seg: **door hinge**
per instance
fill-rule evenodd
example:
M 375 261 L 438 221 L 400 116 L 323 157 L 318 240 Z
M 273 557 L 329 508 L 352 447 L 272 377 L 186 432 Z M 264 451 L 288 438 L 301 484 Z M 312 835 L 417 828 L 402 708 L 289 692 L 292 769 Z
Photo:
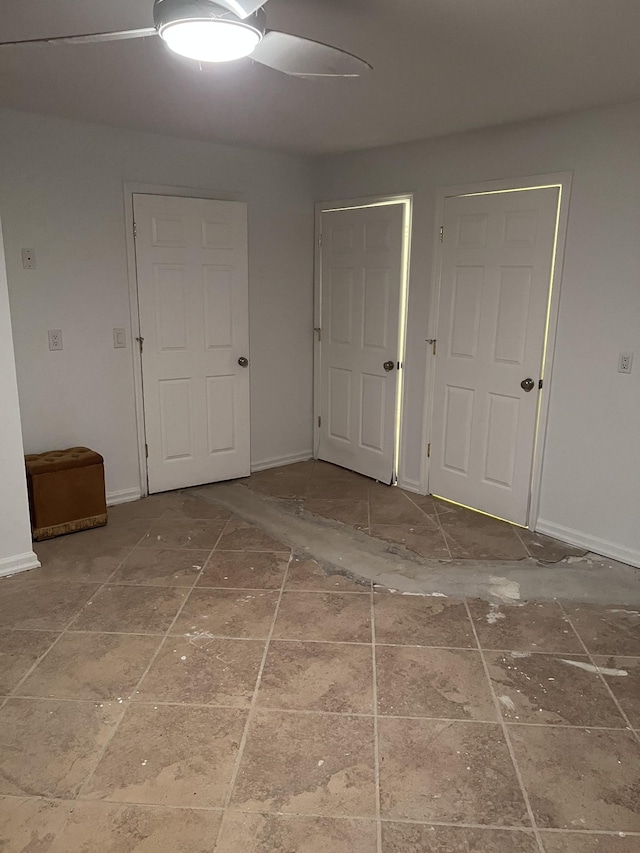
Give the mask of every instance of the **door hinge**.
M 320 232 L 320 234 L 318 234 L 318 247 L 321 248 L 322 248 L 323 244 L 323 236 Z
M 442 244 L 444 235 L 444 230 L 443 226 L 440 227 L 439 236 L 440 241 Z
M 134 239 L 137 238 L 137 225 L 134 221 L 133 226 L 133 233 Z
M 145 444 L 145 457 L 148 458 L 149 454 L 148 448 L 148 444 Z
M 428 443 L 427 448 L 427 458 L 430 458 L 431 454 L 431 443 Z
M 142 355 L 143 350 L 143 346 L 144 338 L 140 336 L 135 338 L 139 345 L 139 350 Z
M 321 331 L 322 333 L 321 327 L 314 327 L 314 331 L 317 333 L 318 337 L 318 342 L 321 342 L 322 337 L 321 335 Z
M 321 416 L 318 416 L 318 427 L 321 427 Z

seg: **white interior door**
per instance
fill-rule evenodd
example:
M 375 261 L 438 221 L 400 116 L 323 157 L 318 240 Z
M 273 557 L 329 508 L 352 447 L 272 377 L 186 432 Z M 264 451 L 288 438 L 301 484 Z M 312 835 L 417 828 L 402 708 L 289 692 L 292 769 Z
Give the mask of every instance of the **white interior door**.
M 541 189 L 476 196 L 447 198 L 445 206 L 442 265 L 437 338 L 431 461 L 429 479 L 430 492 L 514 522 L 527 525 L 536 428 L 558 204 L 558 188 Z
M 151 195 L 134 195 L 135 241 L 142 352 L 143 390 L 149 492 L 152 493 L 249 475 L 250 467 L 249 368 L 240 366 L 238 359 L 248 359 L 248 279 L 246 205 L 241 203 Z
M 394 467 L 396 406 L 398 391 L 399 328 L 404 210 L 403 203 L 382 206 L 322 212 L 321 292 L 321 337 L 319 458 L 358 472 L 387 483 L 391 482 Z

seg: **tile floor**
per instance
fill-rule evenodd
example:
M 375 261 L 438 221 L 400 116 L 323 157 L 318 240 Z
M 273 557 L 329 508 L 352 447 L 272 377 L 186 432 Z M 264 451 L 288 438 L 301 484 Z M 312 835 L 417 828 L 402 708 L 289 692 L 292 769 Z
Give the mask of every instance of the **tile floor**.
M 396 487 L 392 488 L 326 462 L 312 460 L 256 473 L 242 482 L 255 492 L 293 502 L 300 513 L 325 517 L 351 526 L 371 536 L 408 549 L 426 558 L 441 560 L 519 560 L 531 557 L 541 561 L 553 563 L 569 556 L 584 555 L 584 551 L 554 540 L 429 496 L 418 495 Z
M 474 601 L 394 595 L 322 570 L 313 560 L 296 558 L 284 545 L 208 502 L 184 491 L 111 509 L 109 526 L 37 545 L 43 569 L 0 580 L 0 850 L 4 853 L 358 853 L 638 853 L 640 849 L 640 615 L 624 606 L 530 603 L 509 607 Z

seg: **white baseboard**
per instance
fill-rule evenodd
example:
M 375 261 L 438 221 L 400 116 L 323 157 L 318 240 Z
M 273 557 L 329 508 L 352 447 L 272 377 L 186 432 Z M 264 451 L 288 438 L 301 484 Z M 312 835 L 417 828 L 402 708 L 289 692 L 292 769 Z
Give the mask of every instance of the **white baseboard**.
M 626 548 L 609 541 L 539 518 L 535 526 L 535 531 L 582 548 L 586 550 L 636 567 L 640 567 L 640 551 Z
M 312 450 L 308 450 L 299 453 L 286 455 L 286 456 L 272 458 L 251 463 L 251 472 L 256 472 L 272 468 L 309 460 L 313 458 L 313 454 Z
M 106 498 L 107 506 L 113 506 L 124 503 L 135 501 L 141 499 L 141 493 L 139 488 L 133 488 L 107 493 Z
M 40 567 L 41 565 L 34 551 L 29 552 L 0 559 L 0 577 L 11 575 Z

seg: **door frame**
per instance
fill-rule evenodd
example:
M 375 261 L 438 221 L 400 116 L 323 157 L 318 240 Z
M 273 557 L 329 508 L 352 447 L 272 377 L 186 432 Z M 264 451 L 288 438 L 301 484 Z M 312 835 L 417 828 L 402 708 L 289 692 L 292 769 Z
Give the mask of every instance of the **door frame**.
M 314 351 L 313 406 L 313 457 L 318 458 L 320 436 L 319 421 L 321 410 L 321 357 L 322 349 L 319 331 L 321 327 L 322 313 L 322 255 L 321 250 L 322 214 L 335 211 L 401 204 L 405 206 L 403 221 L 403 238 L 402 277 L 400 299 L 400 321 L 399 356 L 403 362 L 406 354 L 409 284 L 410 274 L 413 209 L 413 193 L 394 194 L 316 202 L 315 207 L 314 252 L 314 287 L 313 328 Z M 397 370 L 398 394 L 395 445 L 394 473 L 397 479 L 401 466 L 403 425 L 404 369 Z
M 539 515 L 540 492 L 549 410 L 553 362 L 555 349 L 570 200 L 573 172 L 560 172 L 436 188 L 435 222 L 434 226 L 431 281 L 432 285 L 429 301 L 427 328 L 427 339 L 436 339 L 440 299 L 443 246 L 440 240 L 440 231 L 444 218 L 444 211 L 447 198 L 470 195 L 503 193 L 546 188 L 559 188 L 559 201 L 551 279 L 551 287 L 545 343 L 543 351 L 544 380 L 541 392 L 534 449 L 527 528 L 535 530 Z M 421 474 L 421 493 L 428 494 L 430 463 L 426 450 L 432 440 L 435 385 L 435 358 L 430 347 L 426 346 L 425 392 L 422 431 L 423 443 Z
M 140 320 L 134 227 L 134 209 L 133 196 L 139 194 L 205 199 L 209 200 L 246 202 L 244 195 L 209 189 L 129 182 L 123 182 L 127 270 L 129 297 L 131 338 L 130 343 L 132 355 L 139 476 L 139 494 L 126 497 L 127 501 L 148 496 L 148 473 L 146 453 L 146 429 L 144 416 L 142 355 L 135 338 L 140 336 Z

